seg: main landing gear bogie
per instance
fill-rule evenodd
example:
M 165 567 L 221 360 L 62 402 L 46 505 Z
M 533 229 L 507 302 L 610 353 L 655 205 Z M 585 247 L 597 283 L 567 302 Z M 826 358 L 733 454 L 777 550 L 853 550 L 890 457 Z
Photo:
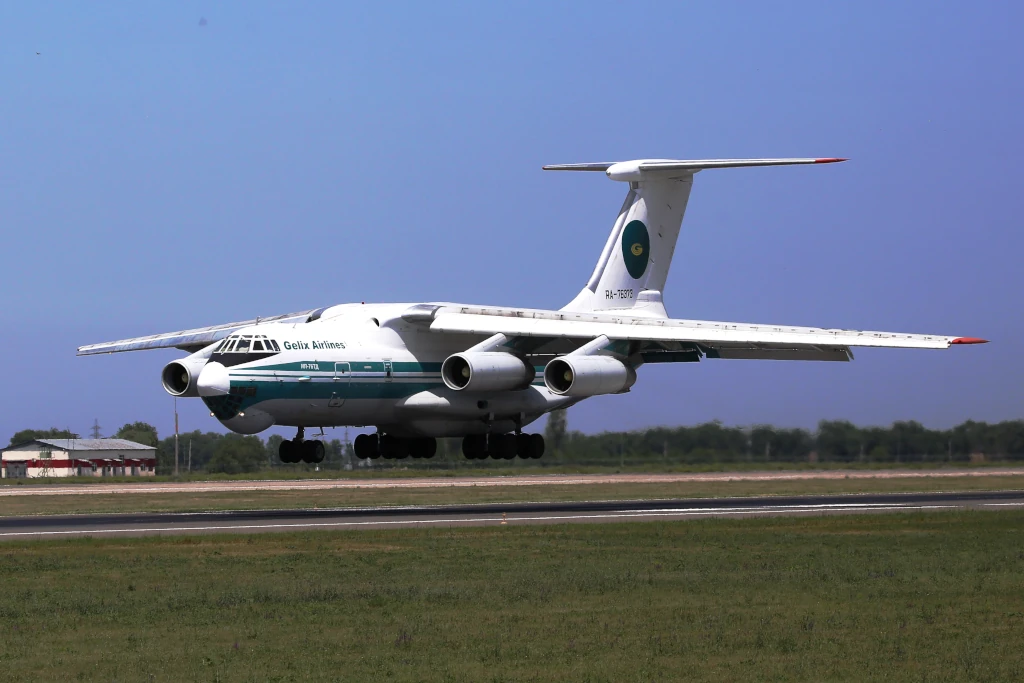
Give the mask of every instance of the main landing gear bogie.
M 297 440 L 282 440 L 279 449 L 279 457 L 282 463 L 296 463 L 303 462 L 311 464 L 321 463 L 325 458 L 326 450 L 323 441 L 317 440 Z
M 544 437 L 539 434 L 492 434 L 488 435 L 471 435 L 464 437 L 462 447 L 464 456 L 468 459 L 484 459 L 488 458 L 510 460 L 518 457 L 522 459 L 538 459 L 543 455 L 545 448 Z
M 356 457 L 363 459 L 403 459 L 411 457 L 415 459 L 428 459 L 433 458 L 437 451 L 437 441 L 433 438 L 405 438 L 384 434 L 361 434 L 356 437 L 353 445 Z

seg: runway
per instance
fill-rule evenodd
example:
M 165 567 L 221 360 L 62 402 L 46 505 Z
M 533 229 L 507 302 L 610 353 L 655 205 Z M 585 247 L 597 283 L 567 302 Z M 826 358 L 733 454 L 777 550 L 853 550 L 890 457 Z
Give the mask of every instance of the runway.
M 0 497 L 41 495 L 45 496 L 74 495 L 233 492 L 245 491 L 325 490 L 338 489 L 401 489 L 612 484 L 656 484 L 698 482 L 729 482 L 864 479 L 904 479 L 970 477 L 1024 476 L 1024 467 L 986 467 L 981 468 L 890 469 L 872 470 L 779 470 L 771 471 L 629 474 L 529 474 L 510 476 L 461 476 L 359 477 L 319 479 L 261 480 L 105 483 L 77 481 L 59 485 L 30 483 L 0 486 Z
M 1024 491 L 992 492 L 873 494 L 819 496 L 534 503 L 368 508 L 221 511 L 205 513 L 155 513 L 17 517 L 0 518 L 0 540 L 85 537 L 136 536 L 287 531 L 480 526 L 672 520 L 688 520 L 712 517 L 741 517 L 884 513 L 962 509 L 996 510 L 1024 508 Z

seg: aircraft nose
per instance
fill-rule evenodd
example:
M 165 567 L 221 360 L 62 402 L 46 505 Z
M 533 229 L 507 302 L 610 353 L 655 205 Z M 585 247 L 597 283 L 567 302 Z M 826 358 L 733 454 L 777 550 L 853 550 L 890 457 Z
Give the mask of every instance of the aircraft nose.
M 204 366 L 197 379 L 197 389 L 200 396 L 205 397 L 210 397 L 228 394 L 230 389 L 230 378 L 227 368 L 218 362 L 210 362 Z

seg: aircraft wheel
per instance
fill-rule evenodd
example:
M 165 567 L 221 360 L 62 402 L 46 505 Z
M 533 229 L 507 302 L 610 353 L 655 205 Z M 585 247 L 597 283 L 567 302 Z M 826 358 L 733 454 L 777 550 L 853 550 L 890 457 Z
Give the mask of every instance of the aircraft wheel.
M 403 459 L 409 456 L 408 444 L 407 440 L 401 439 L 388 435 L 384 435 L 380 437 L 380 450 L 382 455 L 387 459 Z
M 308 459 L 305 462 L 314 463 L 320 463 L 324 461 L 326 454 L 326 449 L 322 440 L 314 440 L 306 442 L 307 455 Z
M 377 436 L 376 434 L 361 434 L 356 437 L 353 447 L 356 456 L 361 459 L 375 459 L 380 457 Z
M 516 453 L 516 440 L 514 435 L 504 434 L 492 434 L 488 441 L 488 449 L 490 457 L 494 459 L 511 459 L 515 457 Z
M 515 436 L 516 444 L 516 453 L 519 458 L 524 459 L 529 459 L 533 457 L 534 441 L 533 443 L 532 435 L 526 434 L 519 434 Z
M 532 434 L 530 436 L 532 443 L 531 457 L 534 459 L 540 459 L 543 455 L 545 451 L 545 441 L 543 435 L 539 434 Z
M 283 440 L 279 446 L 279 458 L 282 463 L 290 463 L 294 462 L 292 459 L 295 449 L 296 451 L 294 442 L 290 440 Z
M 432 438 L 418 438 L 410 440 L 409 445 L 409 449 L 410 455 L 414 458 L 428 459 L 433 457 L 436 453 L 437 447 L 436 439 Z
M 487 443 L 486 436 L 482 435 L 468 435 L 463 438 L 462 448 L 464 456 L 468 459 L 478 459 L 485 458 L 487 454 Z

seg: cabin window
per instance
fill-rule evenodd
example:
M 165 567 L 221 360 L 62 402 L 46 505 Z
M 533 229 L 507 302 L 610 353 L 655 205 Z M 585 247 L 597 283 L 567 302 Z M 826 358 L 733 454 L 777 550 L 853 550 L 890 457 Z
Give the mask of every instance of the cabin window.
M 234 353 L 248 353 L 250 346 L 251 342 L 251 338 L 247 337 L 243 337 L 239 339 L 239 340 Z
M 261 352 L 264 351 L 264 344 L 262 340 L 258 339 L 253 340 L 252 351 L 256 352 L 257 351 Z

